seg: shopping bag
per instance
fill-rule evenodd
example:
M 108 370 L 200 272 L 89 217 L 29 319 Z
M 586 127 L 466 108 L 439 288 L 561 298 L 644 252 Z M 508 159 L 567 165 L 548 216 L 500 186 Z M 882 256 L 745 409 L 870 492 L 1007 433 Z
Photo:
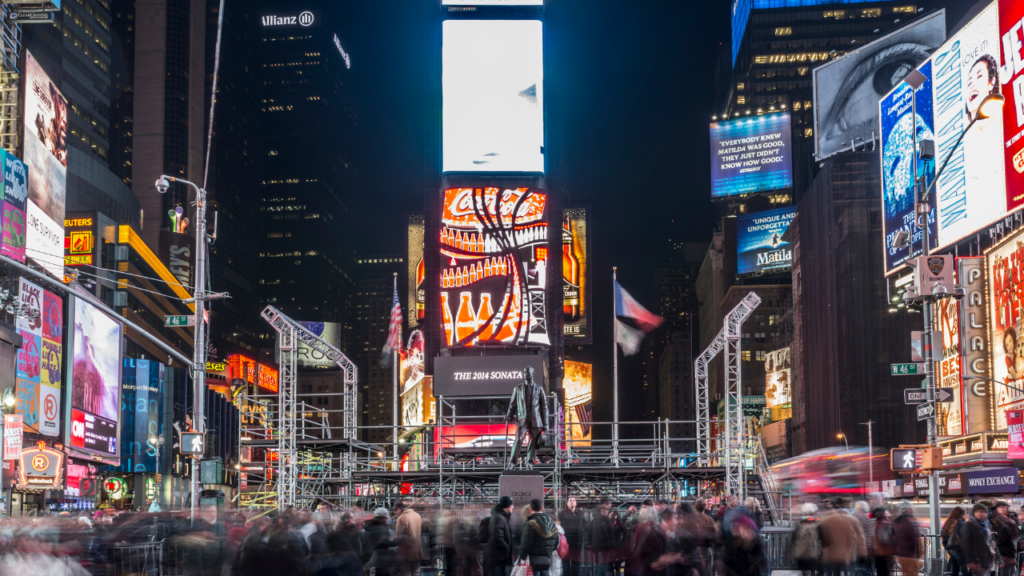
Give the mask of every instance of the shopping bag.
M 521 560 L 516 563 L 511 572 L 510 576 L 532 576 L 532 571 L 528 560 Z

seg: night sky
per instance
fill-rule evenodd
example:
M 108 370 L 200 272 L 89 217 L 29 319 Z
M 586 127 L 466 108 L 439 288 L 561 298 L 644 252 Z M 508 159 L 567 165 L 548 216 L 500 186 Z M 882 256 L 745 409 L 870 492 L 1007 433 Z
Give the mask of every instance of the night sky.
M 610 418 L 611 358 L 611 266 L 619 266 L 619 281 L 644 305 L 654 310 L 654 268 L 663 258 L 668 239 L 708 242 L 714 228 L 716 211 L 709 200 L 709 158 L 707 125 L 714 110 L 714 74 L 718 51 L 730 40 L 729 2 L 685 0 L 548 0 L 549 10 L 558 10 L 548 28 L 548 66 L 545 80 L 560 82 L 567 103 L 564 116 L 567 204 L 590 205 L 593 215 L 595 340 L 587 355 L 595 361 L 596 420 Z M 358 247 L 360 254 L 404 254 L 406 215 L 422 212 L 424 117 L 427 94 L 438 65 L 429 43 L 438 42 L 437 0 L 376 0 L 345 3 L 344 20 L 334 25 L 353 60 L 348 87 L 361 124 L 356 162 L 360 166 L 362 194 L 348 202 L 360 225 Z M 640 385 L 642 369 L 638 357 L 620 363 L 621 418 L 631 418 L 629 392 Z M 927 8 L 946 6 L 948 27 L 958 22 L 973 3 L 967 0 L 923 1 Z

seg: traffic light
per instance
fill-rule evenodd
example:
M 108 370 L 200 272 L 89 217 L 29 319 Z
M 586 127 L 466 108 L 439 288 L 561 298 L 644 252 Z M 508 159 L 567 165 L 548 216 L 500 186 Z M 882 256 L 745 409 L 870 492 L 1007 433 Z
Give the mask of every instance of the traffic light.
M 941 448 L 928 448 L 922 450 L 922 470 L 941 470 L 943 466 L 943 457 Z
M 911 472 L 917 469 L 916 456 L 916 450 L 912 448 L 896 448 L 891 450 L 890 455 L 891 470 L 898 472 Z
M 196 433 L 190 432 L 181 434 L 181 438 L 180 453 L 186 455 L 203 456 L 205 452 L 205 437 L 203 433 Z

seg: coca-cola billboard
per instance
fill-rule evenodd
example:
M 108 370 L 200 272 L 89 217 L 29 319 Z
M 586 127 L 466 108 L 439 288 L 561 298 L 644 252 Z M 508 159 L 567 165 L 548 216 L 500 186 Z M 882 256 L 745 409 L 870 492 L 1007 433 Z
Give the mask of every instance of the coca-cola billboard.
M 527 188 L 501 189 L 492 187 L 451 189 L 445 190 L 440 231 L 441 271 L 439 278 L 444 347 L 461 347 L 479 345 L 549 345 L 545 302 L 549 259 L 548 224 L 545 214 L 547 192 Z

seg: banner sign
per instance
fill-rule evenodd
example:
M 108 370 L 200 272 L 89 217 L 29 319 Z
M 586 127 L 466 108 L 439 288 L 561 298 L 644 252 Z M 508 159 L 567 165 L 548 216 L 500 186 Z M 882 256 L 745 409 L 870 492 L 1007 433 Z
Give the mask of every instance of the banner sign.
M 1024 459 L 1024 411 L 1018 410 L 1007 410 L 1006 417 L 1008 428 L 1007 459 L 1011 460 Z
M 1017 468 L 1010 467 L 986 470 L 974 471 L 967 472 L 968 488 L 968 494 L 1017 494 L 1019 490 L 1019 472 Z
M 18 460 L 21 456 L 23 437 L 23 420 L 22 415 L 4 415 L 3 420 L 3 460 Z

